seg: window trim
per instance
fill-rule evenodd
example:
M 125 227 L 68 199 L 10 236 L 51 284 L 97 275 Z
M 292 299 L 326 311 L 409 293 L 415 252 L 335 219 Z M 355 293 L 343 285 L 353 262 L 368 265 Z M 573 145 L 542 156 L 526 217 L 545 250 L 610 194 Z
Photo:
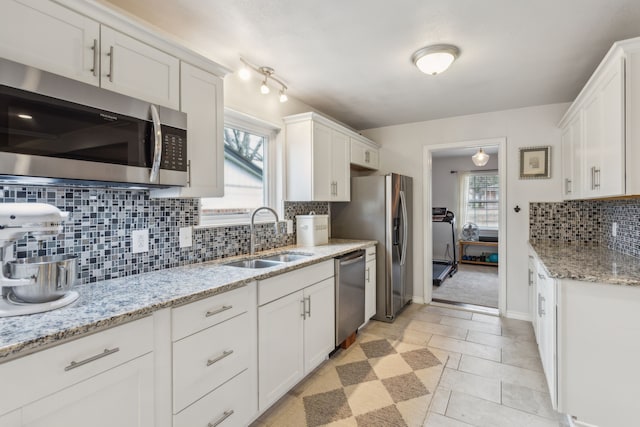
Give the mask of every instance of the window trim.
M 280 200 L 282 193 L 278 188 L 283 167 L 283 159 L 278 154 L 283 151 L 279 147 L 281 143 L 279 139 L 281 128 L 275 124 L 226 107 L 225 106 L 223 127 L 230 127 L 257 135 L 265 137 L 267 141 L 265 145 L 263 173 L 264 195 L 263 206 L 268 206 L 274 209 L 282 220 L 282 204 Z M 245 225 L 250 223 L 250 213 L 221 215 L 211 214 L 202 215 L 202 202 L 199 208 L 200 214 L 199 227 L 227 226 L 236 225 Z M 267 222 L 274 222 L 273 214 L 267 211 L 256 214 L 256 223 Z

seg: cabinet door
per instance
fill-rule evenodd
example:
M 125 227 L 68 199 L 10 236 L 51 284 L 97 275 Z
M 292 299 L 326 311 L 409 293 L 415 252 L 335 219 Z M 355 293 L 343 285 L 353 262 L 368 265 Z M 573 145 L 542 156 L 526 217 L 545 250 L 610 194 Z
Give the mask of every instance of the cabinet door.
M 537 277 L 537 273 L 535 265 L 535 260 L 534 256 L 530 254 L 529 256 L 528 269 L 529 302 L 531 320 L 534 333 L 536 340 L 538 335 L 537 328 L 538 311 L 537 288 L 536 281 Z
M 616 62 L 603 74 L 602 81 L 585 105 L 584 110 L 584 133 L 585 167 L 583 173 L 583 195 L 587 197 L 604 197 L 624 194 L 624 179 L 625 175 L 624 152 L 624 79 L 623 58 Z
M 110 427 L 117 426 L 154 427 L 154 407 L 153 354 L 148 354 L 72 386 L 26 406 L 23 409 L 23 427 Z
M 582 183 L 581 178 L 583 158 L 582 135 L 582 115 L 579 111 L 574 118 L 568 123 L 562 134 L 562 149 L 563 199 L 578 199 L 581 195 Z
M 379 165 L 379 161 L 378 150 L 373 148 L 366 144 L 352 137 L 350 139 L 350 164 L 373 170 L 378 169 Z
M 103 25 L 101 31 L 101 73 L 100 83 L 102 87 L 123 94 L 175 109 L 179 109 L 179 60 L 174 57 Z
M 221 78 L 197 68 L 183 62 L 181 66 L 181 111 L 187 113 L 188 119 L 188 160 L 190 165 L 189 186 L 182 188 L 181 196 L 194 197 L 218 197 L 224 195 L 224 156 L 223 133 L 224 120 L 223 115 L 223 82 Z
M 330 161 L 332 181 L 333 186 L 330 201 L 350 201 L 350 153 L 349 138 L 347 135 L 332 129 L 331 134 L 331 161 Z
M 366 265 L 365 274 L 365 322 L 372 318 L 376 313 L 376 262 L 375 258 L 371 261 L 367 261 Z
M 328 354 L 335 348 L 335 279 L 331 277 L 309 287 L 304 289 L 305 309 L 304 336 L 304 371 L 305 375 L 309 373 L 327 358 Z
M 313 201 L 332 201 L 335 191 L 334 180 L 332 174 L 332 159 L 331 155 L 332 137 L 332 130 L 327 126 L 314 122 L 313 125 L 313 166 L 313 185 Z M 295 159 L 289 159 L 289 161 L 295 161 Z
M 2 13 L 0 13 L 0 57 L 97 86 L 99 82 L 99 45 L 99 23 L 49 1 L 19 0 L 4 0 L 2 4 Z
M 259 406 L 261 412 L 282 396 L 298 382 L 304 375 L 303 339 L 304 323 L 304 306 L 303 291 L 298 291 L 259 307 L 258 312 L 258 340 Z
M 557 408 L 556 391 L 556 338 L 557 334 L 556 329 L 557 324 L 556 319 L 556 300 L 555 295 L 556 291 L 555 280 L 545 276 L 543 294 L 543 303 L 544 309 L 543 318 L 543 327 L 545 331 L 544 336 L 545 341 L 544 346 L 545 350 L 543 355 L 542 362 L 549 390 L 553 408 Z

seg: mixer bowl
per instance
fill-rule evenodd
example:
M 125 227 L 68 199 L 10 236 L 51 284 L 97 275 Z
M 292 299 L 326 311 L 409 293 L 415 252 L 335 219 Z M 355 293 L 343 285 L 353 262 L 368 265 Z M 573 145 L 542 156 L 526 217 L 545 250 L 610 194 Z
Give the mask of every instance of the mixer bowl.
M 22 301 L 28 303 L 40 303 L 52 301 L 62 297 L 73 287 L 77 279 L 77 256 L 69 255 L 54 255 L 20 259 L 8 262 L 7 266 L 10 279 L 33 279 L 34 284 L 12 287 L 13 294 Z

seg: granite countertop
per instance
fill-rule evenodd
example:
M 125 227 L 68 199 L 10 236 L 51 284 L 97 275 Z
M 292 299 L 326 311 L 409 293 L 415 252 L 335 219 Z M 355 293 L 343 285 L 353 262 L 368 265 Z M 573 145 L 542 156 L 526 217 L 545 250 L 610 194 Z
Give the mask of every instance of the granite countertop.
M 326 245 L 311 247 L 288 246 L 262 252 L 258 256 L 289 251 L 312 254 L 304 259 L 268 268 L 248 269 L 227 266 L 223 264 L 249 256 L 230 257 L 213 261 L 168 269 L 78 286 L 74 288 L 81 296 L 75 303 L 59 309 L 37 314 L 0 318 L 0 363 L 76 338 L 150 315 L 154 311 L 164 308 L 178 306 L 244 286 L 253 281 L 267 278 L 320 262 L 351 251 L 375 245 L 376 241 L 365 241 L 333 239 Z
M 529 241 L 530 245 L 539 257 L 550 277 L 561 279 L 569 279 L 588 282 L 594 282 L 607 284 L 631 286 L 640 286 L 640 259 L 594 244 L 570 244 L 554 241 Z

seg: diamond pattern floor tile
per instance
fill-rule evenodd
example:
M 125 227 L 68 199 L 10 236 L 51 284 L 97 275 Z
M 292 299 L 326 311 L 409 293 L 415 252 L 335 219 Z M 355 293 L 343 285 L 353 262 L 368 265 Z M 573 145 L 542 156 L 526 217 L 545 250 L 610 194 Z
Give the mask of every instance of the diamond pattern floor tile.
M 413 372 L 411 373 L 397 376 L 381 380 L 387 390 L 395 403 L 419 397 L 428 394 L 429 392 L 417 376 Z
M 306 416 L 307 425 L 310 427 L 318 426 L 351 416 L 352 412 L 343 389 L 338 389 L 305 397 L 303 399 Z
M 335 366 L 343 386 L 347 386 L 377 379 L 377 377 L 368 360 L 349 363 L 343 365 Z

